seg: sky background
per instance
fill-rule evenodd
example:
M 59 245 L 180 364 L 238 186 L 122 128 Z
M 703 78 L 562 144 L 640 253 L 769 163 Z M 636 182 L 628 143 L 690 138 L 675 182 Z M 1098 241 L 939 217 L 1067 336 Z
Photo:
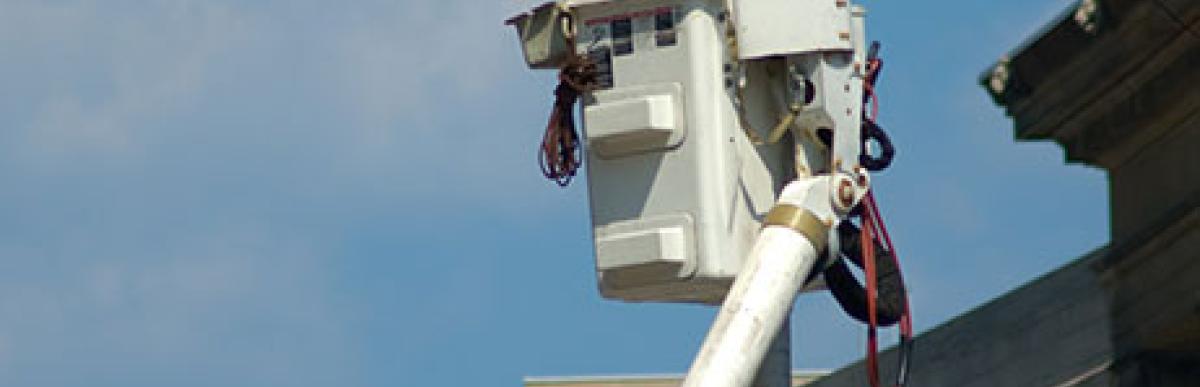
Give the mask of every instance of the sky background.
M 540 177 L 533 155 L 551 102 L 554 73 L 525 69 L 514 33 L 501 22 L 533 2 L 516 0 L 316 1 L 150 1 L 0 0 L 0 386 L 347 386 L 520 385 L 522 376 L 684 373 L 716 310 L 692 305 L 629 304 L 600 300 L 595 285 L 584 180 L 562 190 Z M 916 328 L 923 331 L 1106 243 L 1108 236 L 1106 179 L 1101 170 L 1066 164 L 1054 143 L 1014 143 L 1010 122 L 977 84 L 977 75 L 1068 6 L 1069 0 L 890 1 L 868 1 L 870 36 L 884 42 L 881 119 L 899 148 L 895 165 L 873 180 L 910 283 Z M 861 357 L 865 330 L 840 312 L 826 293 L 800 296 L 792 321 L 796 368 L 833 369 Z

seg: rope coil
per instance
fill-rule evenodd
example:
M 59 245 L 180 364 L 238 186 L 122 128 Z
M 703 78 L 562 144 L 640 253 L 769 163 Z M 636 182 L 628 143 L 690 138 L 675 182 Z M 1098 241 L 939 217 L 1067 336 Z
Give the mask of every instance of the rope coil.
M 538 162 L 544 176 L 565 188 L 576 174 L 579 167 L 582 163 L 580 139 L 575 127 L 574 108 L 580 95 L 593 89 L 597 81 L 596 66 L 586 58 L 580 55 L 571 55 L 558 73 L 559 83 L 554 92 L 555 99 L 538 154 Z

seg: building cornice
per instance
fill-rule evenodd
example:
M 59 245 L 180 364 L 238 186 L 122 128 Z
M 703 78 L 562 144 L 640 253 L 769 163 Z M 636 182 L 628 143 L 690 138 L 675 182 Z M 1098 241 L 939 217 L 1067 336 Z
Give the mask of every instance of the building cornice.
M 1200 64 L 1200 2 L 1193 0 L 1081 0 L 1011 54 L 1005 56 L 980 76 L 981 84 L 1014 121 L 1014 136 L 1021 140 L 1055 140 L 1063 146 L 1069 162 L 1083 162 L 1106 168 L 1119 164 L 1142 145 L 1156 137 L 1156 131 L 1187 120 L 1200 103 L 1194 96 L 1200 83 L 1200 72 L 1194 71 Z

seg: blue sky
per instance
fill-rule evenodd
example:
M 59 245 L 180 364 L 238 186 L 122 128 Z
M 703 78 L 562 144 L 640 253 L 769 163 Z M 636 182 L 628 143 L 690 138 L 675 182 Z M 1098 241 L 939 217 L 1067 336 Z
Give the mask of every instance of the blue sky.
M 626 304 L 601 300 L 595 289 L 584 183 L 562 190 L 539 177 L 533 153 L 549 107 L 553 73 L 525 70 L 515 38 L 501 22 L 530 2 L 449 0 L 325 2 L 303 1 L 0 1 L 0 347 L 0 386 L 275 386 L 520 385 L 521 376 L 684 372 L 716 310 L 696 305 Z M 874 180 L 909 277 L 918 330 L 936 325 L 1108 241 L 1106 178 L 1100 170 L 1063 163 L 1062 151 L 1051 143 L 1014 143 L 1010 123 L 974 80 L 982 70 L 1070 4 L 1064 0 L 962 1 L 869 1 L 869 34 L 885 43 L 881 118 L 900 149 L 896 165 Z M 863 330 L 838 311 L 827 294 L 802 295 L 792 318 L 796 368 L 834 368 L 862 356 Z

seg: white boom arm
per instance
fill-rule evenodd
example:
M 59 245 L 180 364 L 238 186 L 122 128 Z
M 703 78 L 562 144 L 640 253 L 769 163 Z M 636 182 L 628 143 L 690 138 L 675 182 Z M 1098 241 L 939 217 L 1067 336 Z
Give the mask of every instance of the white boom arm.
M 778 203 L 768 216 L 742 270 L 737 277 L 684 382 L 683 387 L 718 387 L 749 386 L 754 379 L 774 336 L 785 322 L 795 298 L 821 254 L 828 249 L 836 251 L 836 238 L 830 238 L 830 229 L 866 194 L 869 183 L 865 170 L 860 170 L 855 178 L 842 174 L 821 176 L 797 180 L 784 189 Z

